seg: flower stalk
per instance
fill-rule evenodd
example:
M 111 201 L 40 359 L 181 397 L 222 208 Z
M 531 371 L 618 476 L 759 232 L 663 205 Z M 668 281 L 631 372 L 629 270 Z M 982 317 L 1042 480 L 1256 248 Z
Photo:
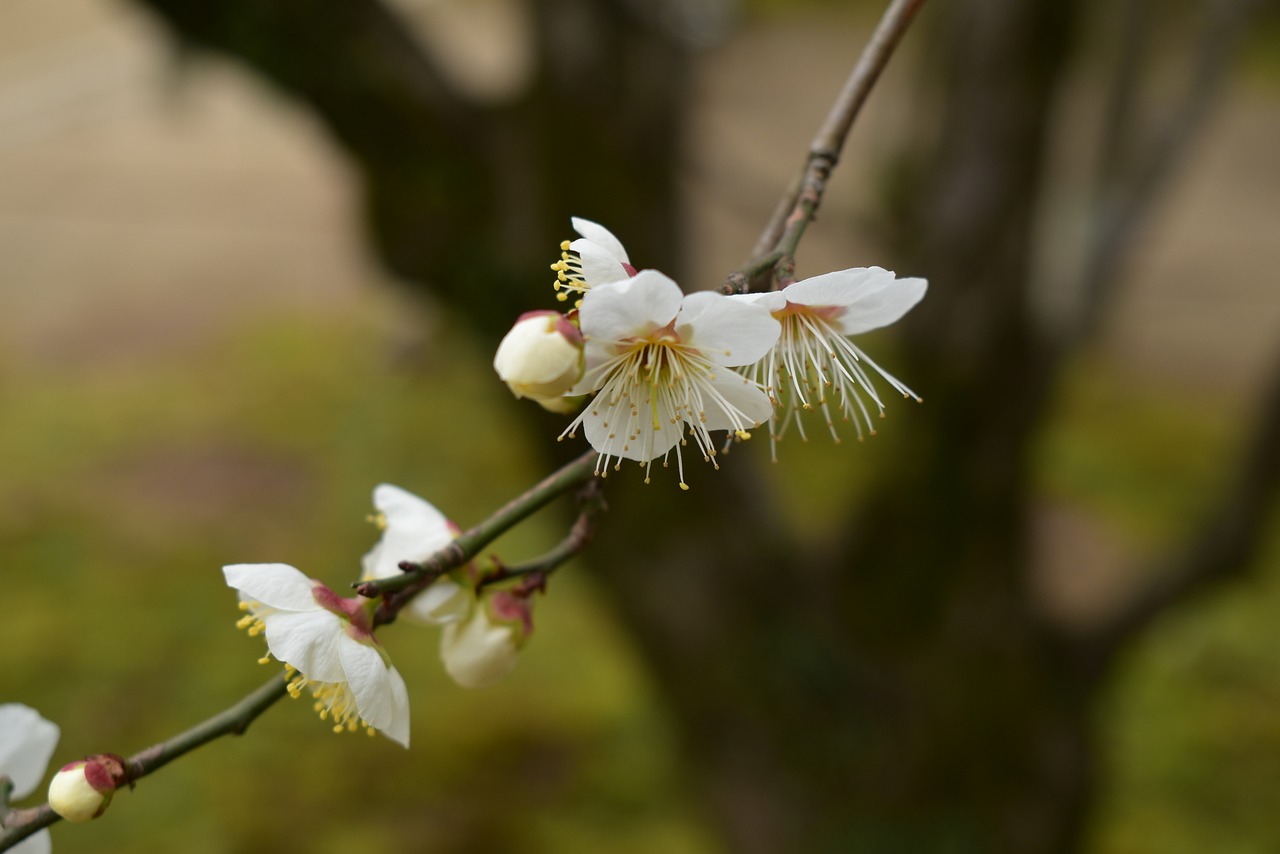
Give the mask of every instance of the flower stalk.
M 352 585 L 360 595 L 370 598 L 385 597 L 375 616 L 375 624 L 390 622 L 413 594 L 423 589 L 445 572 L 458 567 L 475 557 L 490 542 L 558 497 L 593 478 L 597 453 L 593 450 L 581 455 L 502 507 L 487 519 L 465 531 L 429 558 L 419 562 L 402 564 L 402 568 L 408 567 L 402 576 L 358 582 Z

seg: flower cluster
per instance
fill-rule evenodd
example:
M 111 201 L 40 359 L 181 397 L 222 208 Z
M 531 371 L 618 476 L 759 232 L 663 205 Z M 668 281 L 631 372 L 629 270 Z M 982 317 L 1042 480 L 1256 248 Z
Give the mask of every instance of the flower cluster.
M 575 436 L 579 427 L 598 456 L 596 474 L 603 475 L 626 459 L 640 463 L 648 483 L 653 461 L 667 465 L 674 450 L 680 486 L 687 489 L 682 450 L 691 440 L 702 458 L 717 468 L 717 442 L 710 433 L 723 430 L 730 439 L 749 439 L 750 429 L 769 421 L 772 447 L 793 420 L 803 439 L 802 411 L 820 410 L 836 442 L 835 418 L 854 422 L 858 437 L 874 432 L 867 399 L 883 417 L 884 405 L 872 382 L 869 368 L 905 397 L 921 398 L 871 360 L 850 337 L 893 323 L 922 299 L 927 286 L 922 278 L 899 279 L 879 267 L 848 269 L 789 284 L 777 292 L 727 296 L 706 291 L 685 295 L 676 283 L 655 269 L 636 270 L 620 241 L 600 224 L 574 217 L 572 223 L 580 238 L 561 243 L 562 257 L 552 265 L 558 300 L 578 297 L 568 315 L 544 311 L 525 314 L 502 341 L 494 361 L 496 371 L 518 397 L 529 397 L 554 412 L 577 413 L 560 437 Z
M 253 636 L 264 635 L 269 652 L 259 662 L 283 661 L 288 691 L 295 699 L 309 691 L 315 711 L 338 732 L 379 732 L 408 748 L 410 722 L 407 686 L 375 633 L 376 600 L 363 597 L 340 597 L 324 584 L 283 563 L 227 565 L 222 568 L 227 585 L 237 590 L 244 615 L 237 625 Z M 401 615 L 412 621 L 443 626 L 441 656 L 446 672 L 463 687 L 484 687 L 501 679 L 514 668 L 517 654 L 532 630 L 529 596 L 518 591 L 479 590 L 473 567 L 465 567 L 454 574 L 438 577 L 405 604 Z M 427 501 L 393 485 L 383 484 L 374 489 L 375 523 L 383 530 L 379 540 L 363 559 L 362 581 L 400 576 L 402 563 L 423 561 L 449 544 L 459 529 Z

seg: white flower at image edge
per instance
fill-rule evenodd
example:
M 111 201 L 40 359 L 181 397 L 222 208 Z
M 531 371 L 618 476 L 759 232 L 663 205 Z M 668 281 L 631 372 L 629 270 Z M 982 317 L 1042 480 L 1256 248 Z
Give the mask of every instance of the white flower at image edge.
M 676 449 L 680 486 L 686 488 L 681 450 L 687 430 L 704 459 L 715 464 L 716 450 L 709 432 L 726 429 L 746 438 L 748 429 L 768 419 L 774 410 L 768 397 L 757 384 L 731 369 L 752 364 L 764 356 L 779 338 L 780 326 L 765 307 L 707 291 L 685 295 L 674 281 L 656 270 L 645 270 L 625 281 L 590 289 L 578 314 L 585 341 L 585 374 L 573 394 L 598 393 L 561 436 L 572 435 L 580 424 L 590 445 L 600 454 L 595 471 L 605 474 L 612 460 L 630 459 L 644 463 L 646 483 L 652 461 Z
M 420 562 L 446 546 L 459 534 L 459 529 L 429 502 L 399 487 L 389 484 L 380 484 L 373 490 L 373 504 L 377 511 L 374 520 L 382 530 L 381 540 L 362 558 L 363 580 L 397 577 L 403 574 L 399 567 L 401 561 Z M 459 585 L 447 577 L 441 577 L 410 601 L 402 613 L 421 622 L 443 624 L 458 620 L 465 614 L 469 604 L 469 594 Z
M 19 800 L 32 793 L 41 782 L 60 735 L 60 731 L 57 725 L 45 719 L 33 709 L 20 703 L 0 703 L 0 776 L 7 776 L 13 784 L 11 799 Z M 11 849 L 18 854 L 48 854 L 51 850 L 50 832 L 46 829 L 37 832 Z
M 835 411 L 844 420 L 853 421 L 860 440 L 863 435 L 863 423 L 874 436 L 870 413 L 861 395 L 865 392 L 883 417 L 884 406 L 865 367 L 870 367 L 901 395 L 921 400 L 915 393 L 869 358 L 849 337 L 895 323 L 924 297 L 928 282 L 920 278 L 896 279 L 893 273 L 878 267 L 845 269 L 796 282 L 777 292 L 736 296 L 731 299 L 767 307 L 783 326 L 777 346 L 749 371 L 782 409 L 783 428 L 771 430 L 773 440 L 779 438 L 792 415 L 803 439 L 805 434 L 798 412 L 816 407 L 823 412 L 832 435 L 837 440 L 830 395 L 835 397 Z
M 297 672 L 286 671 L 291 695 L 298 698 L 305 687 L 315 698 L 314 707 L 323 720 L 332 720 L 335 732 L 353 731 L 363 726 L 372 733 L 375 729 L 407 748 L 409 743 L 409 712 L 406 685 L 374 638 L 362 600 L 338 597 L 333 591 L 287 564 L 238 564 L 222 568 L 228 585 L 237 590 L 248 614 L 240 623 L 251 635 L 265 634 L 270 654 Z
M 575 217 L 570 220 L 580 237 L 572 241 L 564 241 L 561 245 L 561 259 L 550 266 L 558 274 L 554 285 L 558 299 L 565 302 L 571 293 L 582 294 L 596 286 L 624 280 L 636 274 L 636 269 L 631 265 L 625 249 L 619 239 L 603 226 L 590 220 Z

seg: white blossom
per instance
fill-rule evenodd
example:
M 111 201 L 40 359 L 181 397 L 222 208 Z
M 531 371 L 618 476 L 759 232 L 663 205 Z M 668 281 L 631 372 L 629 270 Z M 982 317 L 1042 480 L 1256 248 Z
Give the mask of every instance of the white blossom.
M 556 311 L 534 311 L 523 314 L 500 343 L 494 358 L 494 369 L 517 398 L 530 398 L 551 411 L 564 412 L 572 410 L 572 400 L 564 397 L 576 384 L 583 374 L 583 339 L 579 330 L 568 318 Z
M 841 270 L 796 282 L 777 292 L 739 296 L 732 299 L 767 307 L 783 327 L 777 344 L 750 372 L 763 386 L 780 411 L 771 422 L 771 440 L 779 439 L 792 419 L 803 439 L 805 435 L 800 412 L 817 407 L 823 414 L 833 439 L 840 441 L 834 424 L 835 416 L 854 423 L 859 439 L 863 438 L 863 424 L 873 436 L 875 432 L 863 395 L 868 396 L 883 418 L 884 406 L 865 367 L 875 370 L 898 394 L 920 400 L 912 390 L 884 370 L 848 338 L 895 322 L 924 297 L 928 283 L 922 278 L 896 279 L 893 273 L 877 267 Z
M 60 731 L 57 725 L 43 718 L 36 710 L 19 703 L 0 703 L 0 776 L 8 776 L 13 786 L 11 796 L 15 801 L 24 798 L 33 792 L 41 781 L 59 738 Z M 51 839 L 47 830 L 40 830 L 11 849 L 16 854 L 48 854 L 51 850 Z
M 389 484 L 380 484 L 373 490 L 373 502 L 377 512 L 373 519 L 383 531 L 380 540 L 363 558 L 363 580 L 397 577 L 402 574 L 398 564 L 405 561 L 420 562 L 447 546 L 459 533 L 459 528 L 427 501 L 399 487 Z M 432 624 L 443 624 L 459 620 L 468 608 L 468 594 L 461 586 L 446 576 L 438 579 L 409 602 L 403 613 L 413 620 Z
M 315 698 L 314 707 L 323 721 L 332 719 L 335 732 L 354 731 L 362 726 L 371 733 L 376 729 L 407 748 L 409 741 L 409 712 L 406 685 L 373 635 L 368 599 L 339 597 L 324 584 L 311 579 L 292 566 L 277 564 L 235 564 L 222 568 L 228 585 L 240 592 L 241 608 L 249 613 L 238 624 L 252 635 L 265 634 L 270 655 L 285 663 L 290 695 L 297 698 L 305 687 Z
M 574 240 L 561 242 L 561 259 L 550 266 L 558 275 L 553 284 L 559 300 L 566 301 L 571 294 L 584 294 L 592 287 L 624 280 L 636 274 L 636 268 L 631 265 L 624 246 L 608 229 L 590 220 L 575 217 L 570 220 L 580 237 Z
M 684 295 L 676 283 L 658 271 L 645 269 L 626 281 L 590 288 L 578 314 L 585 344 L 586 371 L 574 393 L 596 392 L 595 397 L 561 435 L 572 435 L 581 424 L 591 446 L 600 453 L 596 473 L 606 474 L 611 461 L 630 459 L 643 463 L 647 482 L 652 461 L 662 456 L 664 464 L 675 448 L 681 488 L 686 488 L 681 450 L 688 430 L 703 458 L 715 465 L 716 449 L 709 432 L 725 429 L 745 438 L 749 429 L 772 416 L 772 405 L 760 386 L 731 368 L 753 364 L 771 350 L 781 329 L 766 307 L 708 292 Z
M 494 684 L 509 674 L 516 665 L 519 651 L 533 629 L 529 598 L 504 591 L 484 591 L 480 595 L 469 615 L 460 622 L 446 625 L 442 633 L 440 652 L 446 672 L 463 688 L 482 688 Z

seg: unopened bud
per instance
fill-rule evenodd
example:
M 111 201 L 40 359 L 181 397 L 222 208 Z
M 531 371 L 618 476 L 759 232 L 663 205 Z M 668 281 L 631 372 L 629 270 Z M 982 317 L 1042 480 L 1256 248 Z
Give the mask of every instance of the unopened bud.
M 445 626 L 442 634 L 441 655 L 446 671 L 459 685 L 469 688 L 481 688 L 497 683 L 515 668 L 519 651 L 532 631 L 531 603 L 528 596 L 508 591 L 482 592 L 471 614 L 462 621 Z
M 494 368 L 517 397 L 529 397 L 555 412 L 564 394 L 571 390 L 581 377 L 584 369 L 583 352 L 583 338 L 578 328 L 563 315 L 554 311 L 534 311 L 522 315 L 501 342 L 494 358 Z
M 55 774 L 49 786 L 48 797 L 50 807 L 63 818 L 72 822 L 86 822 L 98 817 L 106 810 L 117 787 L 128 781 L 123 758 L 113 754 L 99 754 L 66 765 Z

